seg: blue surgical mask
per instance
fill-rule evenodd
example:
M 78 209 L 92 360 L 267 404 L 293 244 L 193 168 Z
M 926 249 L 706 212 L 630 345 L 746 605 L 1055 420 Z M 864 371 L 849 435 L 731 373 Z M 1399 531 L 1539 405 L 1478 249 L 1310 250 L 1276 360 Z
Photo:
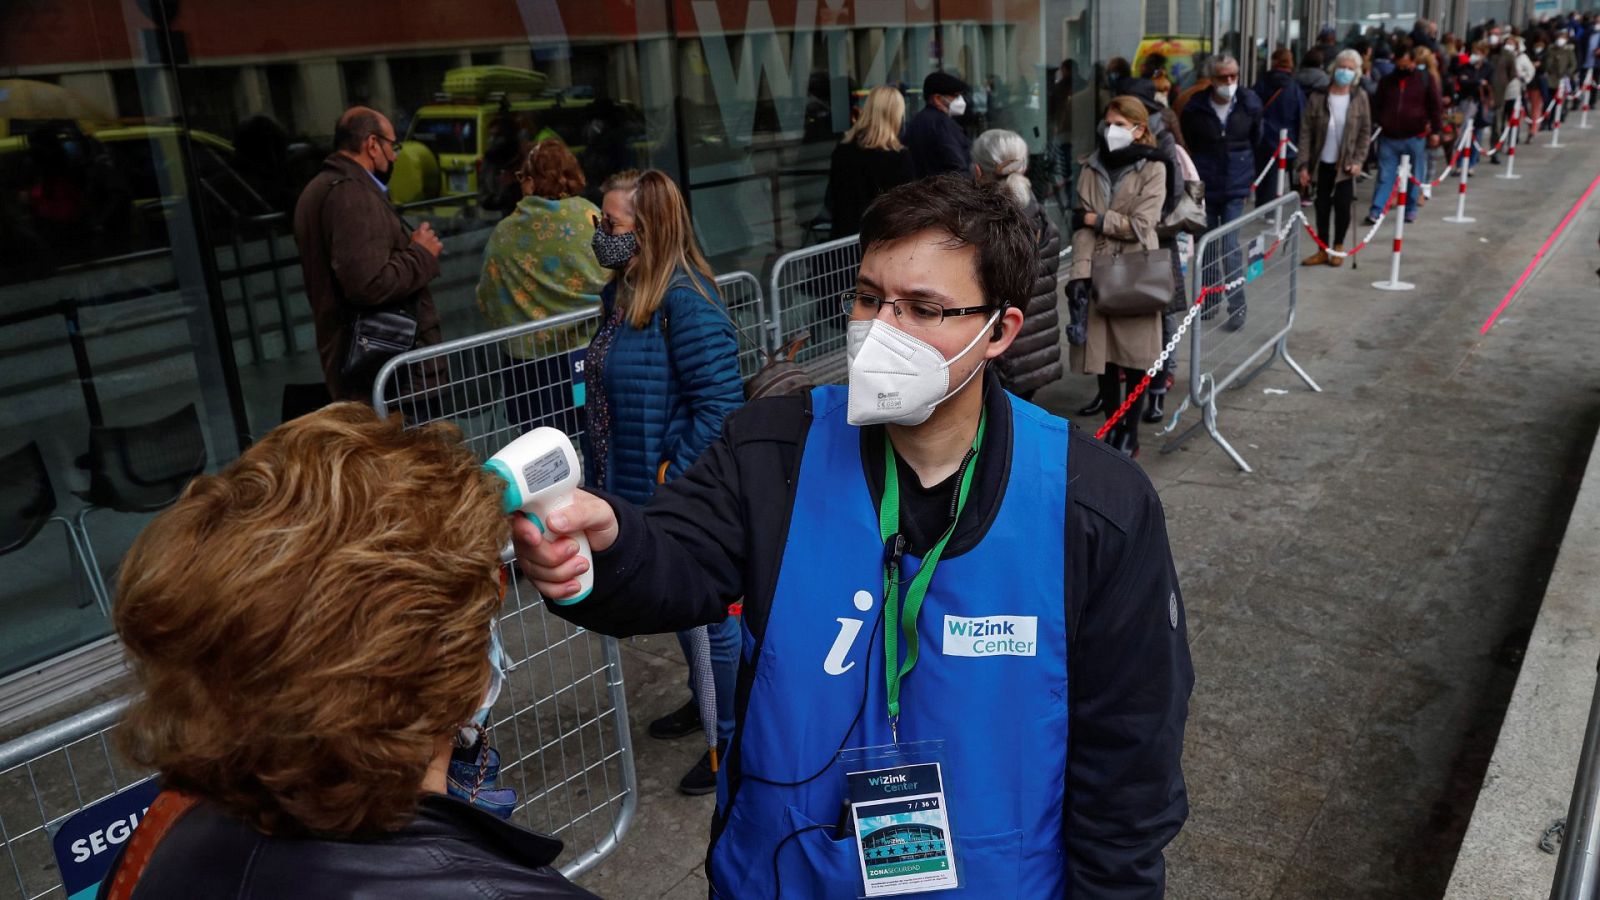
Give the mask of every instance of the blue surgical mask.
M 1357 74 L 1354 69 L 1340 68 L 1335 70 L 1334 75 L 1334 79 L 1337 84 L 1341 86 L 1351 86 L 1356 80 Z

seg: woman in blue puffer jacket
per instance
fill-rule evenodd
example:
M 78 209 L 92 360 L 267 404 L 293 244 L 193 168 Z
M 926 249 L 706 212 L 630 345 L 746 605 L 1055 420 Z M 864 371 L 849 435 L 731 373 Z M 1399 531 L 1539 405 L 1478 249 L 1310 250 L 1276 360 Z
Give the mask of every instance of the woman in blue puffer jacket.
M 619 172 L 602 185 L 602 214 L 592 242 L 598 262 L 615 273 L 601 294 L 602 322 L 588 349 L 585 366 L 587 425 L 585 445 L 591 485 L 640 505 L 649 500 L 658 485 L 683 474 L 721 433 L 724 419 L 743 403 L 735 330 L 717 292 L 709 266 L 695 241 L 687 207 L 676 184 L 661 171 Z M 735 614 L 708 628 L 716 692 L 719 744 L 730 739 L 742 624 Z M 683 737 L 700 731 L 698 705 L 693 697 L 684 707 L 651 723 L 649 732 L 657 738 Z M 716 789 L 709 752 L 680 782 L 682 792 L 701 795 Z M 689 658 L 687 631 L 678 635 Z

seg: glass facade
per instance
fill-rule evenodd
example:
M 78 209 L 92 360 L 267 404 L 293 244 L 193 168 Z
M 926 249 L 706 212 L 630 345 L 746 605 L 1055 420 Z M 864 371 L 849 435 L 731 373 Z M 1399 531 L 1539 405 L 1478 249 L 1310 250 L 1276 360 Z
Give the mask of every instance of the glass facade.
M 1072 206 L 1075 159 L 1089 151 L 1114 71 L 1161 70 L 1175 99 L 1215 47 L 1246 57 L 1281 42 L 1304 46 L 1308 0 L 420 0 L 400 5 L 357 0 L 332 8 L 303 0 L 66 0 L 0 4 L 0 451 L 0 678 L 104 636 L 117 564 L 140 529 L 196 472 L 215 471 L 322 380 L 290 219 L 299 192 L 329 152 L 335 120 L 349 105 L 371 105 L 391 117 L 402 142 L 390 196 L 414 222 L 429 221 L 443 240 L 442 273 L 431 286 L 447 339 L 486 329 L 473 297 L 487 237 L 501 215 L 484 205 L 504 185 L 493 148 L 559 136 L 580 159 L 591 188 L 621 168 L 660 167 L 685 187 L 700 240 L 717 270 L 766 274 L 777 256 L 825 237 L 828 157 L 870 87 L 899 85 L 912 114 L 922 106 L 921 80 L 936 68 L 960 74 L 972 87 L 965 129 L 1011 128 L 1029 142 L 1031 178 L 1053 217 Z M 1358 0 L 1338 4 L 1340 26 L 1404 23 L 1421 0 Z

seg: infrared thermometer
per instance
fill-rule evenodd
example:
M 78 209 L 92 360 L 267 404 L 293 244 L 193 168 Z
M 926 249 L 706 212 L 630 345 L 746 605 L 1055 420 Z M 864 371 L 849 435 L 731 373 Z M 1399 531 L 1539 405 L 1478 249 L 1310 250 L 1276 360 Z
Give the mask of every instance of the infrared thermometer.
M 483 467 L 501 476 L 506 485 L 502 507 L 508 515 L 521 510 L 545 536 L 552 534 L 546 523 L 551 514 L 572 504 L 574 495 L 582 480 L 581 464 L 568 436 L 557 428 L 539 427 L 517 438 L 494 455 Z M 580 532 L 570 536 L 578 542 L 578 554 L 590 565 L 578 578 L 580 591 L 570 598 L 550 599 L 559 605 L 573 604 L 587 597 L 593 587 L 593 558 L 586 534 Z

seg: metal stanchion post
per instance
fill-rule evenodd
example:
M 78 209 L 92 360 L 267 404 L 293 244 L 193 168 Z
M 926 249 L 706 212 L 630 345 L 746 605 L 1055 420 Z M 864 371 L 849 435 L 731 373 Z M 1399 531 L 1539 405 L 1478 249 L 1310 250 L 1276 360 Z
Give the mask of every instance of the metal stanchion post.
M 1469 176 L 1471 150 L 1474 136 L 1471 130 L 1463 129 L 1463 134 L 1458 150 L 1459 181 L 1458 194 L 1458 206 L 1455 215 L 1445 217 L 1443 221 L 1454 224 L 1464 224 L 1476 222 L 1475 217 L 1470 217 L 1465 214 L 1465 207 Z
M 1394 237 L 1390 276 L 1387 280 L 1373 283 L 1373 287 L 1387 291 L 1409 291 L 1414 289 L 1416 285 L 1400 280 L 1400 265 L 1405 218 L 1406 192 L 1410 188 L 1411 162 L 1409 154 L 1401 157 L 1395 190 L 1398 192 L 1392 209 L 1396 224 Z
M 1514 101 L 1510 122 L 1510 133 L 1508 137 L 1507 148 L 1508 157 L 1506 171 L 1495 177 L 1508 180 L 1518 179 L 1522 176 L 1514 174 L 1514 166 L 1519 139 L 1522 105 L 1522 98 L 1518 97 Z

